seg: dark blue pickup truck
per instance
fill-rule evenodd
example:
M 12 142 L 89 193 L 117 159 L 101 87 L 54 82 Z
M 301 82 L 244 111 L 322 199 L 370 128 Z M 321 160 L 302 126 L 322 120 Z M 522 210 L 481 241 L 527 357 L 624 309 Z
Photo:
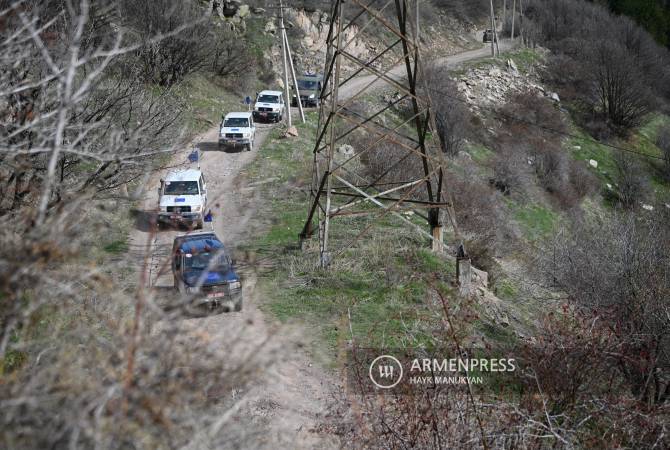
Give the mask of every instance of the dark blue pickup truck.
M 171 265 L 174 278 L 174 287 L 181 293 L 193 298 L 192 305 L 222 312 L 235 311 L 242 311 L 242 288 L 240 278 L 235 271 L 233 261 L 223 244 L 213 232 L 200 232 L 182 235 L 175 238 L 173 244 Z

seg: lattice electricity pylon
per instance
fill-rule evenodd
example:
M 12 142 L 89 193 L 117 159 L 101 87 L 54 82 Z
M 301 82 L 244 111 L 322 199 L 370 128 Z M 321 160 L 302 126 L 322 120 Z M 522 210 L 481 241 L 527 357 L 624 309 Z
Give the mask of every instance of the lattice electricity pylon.
M 451 202 L 445 186 L 444 157 L 431 112 L 429 92 L 421 75 L 420 46 L 408 0 L 348 0 L 335 0 L 332 5 L 318 127 L 314 152 L 310 207 L 305 225 L 300 235 L 301 241 L 313 234 L 312 221 L 318 216 L 321 267 L 326 267 L 334 256 L 350 247 L 384 217 L 392 214 L 431 240 L 434 251 L 443 251 L 442 219 L 448 216 L 458 236 Z M 371 215 L 372 219 L 355 236 L 339 248 L 331 250 L 329 239 L 331 222 L 339 216 Z M 385 36 L 385 48 L 367 60 L 359 59 L 350 49 L 356 37 L 370 28 L 374 28 L 376 36 Z M 384 83 L 397 94 L 393 100 L 373 111 L 351 107 L 366 93 L 378 88 Z M 381 173 L 360 172 L 362 161 L 378 150 L 380 145 L 386 145 L 388 160 Z M 365 133 L 370 140 L 364 148 L 360 148 L 343 158 L 337 150 L 355 133 Z M 428 221 L 429 232 L 406 216 L 409 210 Z M 397 112 L 400 104 L 405 107 L 405 117 L 391 116 L 396 123 L 388 126 L 385 120 L 391 111 Z M 410 179 L 397 180 L 399 174 L 412 167 L 417 170 L 407 170 Z M 344 75 L 342 62 L 346 60 L 353 71 Z M 413 0 L 411 11 L 418 13 L 418 5 Z M 362 86 L 360 74 L 368 76 Z M 402 74 L 398 76 L 398 67 L 403 67 Z

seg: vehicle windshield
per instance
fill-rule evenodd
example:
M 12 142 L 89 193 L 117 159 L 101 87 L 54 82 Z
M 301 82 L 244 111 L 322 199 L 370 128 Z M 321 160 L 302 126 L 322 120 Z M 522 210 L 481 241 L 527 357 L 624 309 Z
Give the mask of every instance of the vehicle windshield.
M 248 119 L 246 118 L 229 118 L 224 121 L 224 127 L 247 127 L 249 126 Z
M 186 272 L 191 271 L 199 271 L 206 270 L 226 272 L 229 270 L 228 258 L 223 253 L 207 252 L 199 252 L 201 253 L 190 254 L 191 256 L 184 257 L 184 268 Z
M 199 195 L 198 185 L 197 181 L 166 181 L 165 183 L 164 194 L 169 195 Z
M 263 103 L 279 103 L 279 97 L 274 95 L 259 95 L 257 101 Z
M 301 90 L 313 90 L 317 89 L 317 85 L 318 85 L 317 81 L 311 80 L 298 80 L 298 88 Z

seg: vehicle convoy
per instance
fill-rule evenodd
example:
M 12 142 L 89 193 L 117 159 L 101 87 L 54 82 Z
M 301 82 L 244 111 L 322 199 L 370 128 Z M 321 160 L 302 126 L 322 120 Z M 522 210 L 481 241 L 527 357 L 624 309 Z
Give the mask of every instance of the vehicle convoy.
M 228 147 L 244 147 L 248 152 L 253 149 L 256 131 L 253 116 L 251 112 L 230 112 L 223 117 L 220 128 L 218 142 L 220 150 Z
M 171 267 L 174 278 L 174 287 L 181 293 L 192 297 L 191 305 L 199 309 L 227 311 L 241 311 L 243 302 L 241 281 L 235 270 L 232 258 L 214 232 L 196 232 L 175 237 L 173 242 Z
M 161 179 L 161 185 L 158 193 L 159 203 L 158 224 L 186 225 L 198 229 L 202 228 L 207 204 L 207 191 L 204 176 L 200 170 L 188 169 L 169 172 L 165 179 Z
M 318 74 L 306 74 L 297 78 L 298 90 L 298 95 L 303 106 L 307 106 L 318 107 L 320 103 L 320 97 L 322 86 L 323 77 Z M 294 94 L 292 98 L 292 105 L 297 107 L 297 95 Z
M 282 92 L 278 91 L 265 90 L 260 92 L 257 96 L 253 112 L 253 117 L 257 122 L 262 120 L 278 122 L 282 120 L 285 108 L 285 104 Z

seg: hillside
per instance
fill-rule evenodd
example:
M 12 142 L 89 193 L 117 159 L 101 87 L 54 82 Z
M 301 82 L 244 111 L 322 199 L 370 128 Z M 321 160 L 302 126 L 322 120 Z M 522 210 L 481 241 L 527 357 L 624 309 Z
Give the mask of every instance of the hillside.
M 665 2 L 540 0 L 494 1 L 497 42 L 482 42 L 491 22 L 489 1 L 431 0 L 408 2 L 289 0 L 279 3 L 259 0 L 78 0 L 67 2 L 7 0 L 0 9 L 0 240 L 0 448 L 420 448 L 481 449 L 667 448 L 670 393 L 670 61 Z M 291 53 L 286 69 L 323 87 L 300 87 L 320 101 L 301 110 L 285 96 L 281 15 Z

